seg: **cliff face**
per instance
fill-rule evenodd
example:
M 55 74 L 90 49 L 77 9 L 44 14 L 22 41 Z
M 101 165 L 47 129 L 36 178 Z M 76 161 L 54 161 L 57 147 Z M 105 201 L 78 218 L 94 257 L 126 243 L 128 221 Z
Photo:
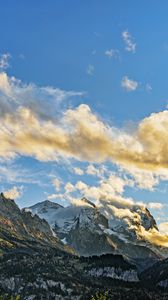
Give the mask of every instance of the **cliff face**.
M 0 197 L 0 250 L 9 250 L 17 248 L 32 249 L 47 247 L 55 247 L 59 249 L 64 250 L 65 247 L 61 241 L 57 237 L 53 232 L 46 220 L 39 218 L 37 215 L 33 216 L 30 211 L 25 210 L 21 211 L 14 201 L 10 199 L 5 198 L 1 192 Z

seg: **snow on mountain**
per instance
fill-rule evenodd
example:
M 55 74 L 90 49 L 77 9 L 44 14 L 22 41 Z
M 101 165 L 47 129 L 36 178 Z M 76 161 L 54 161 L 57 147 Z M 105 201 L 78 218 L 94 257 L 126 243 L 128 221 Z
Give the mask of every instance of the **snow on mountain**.
M 128 208 L 119 203 L 113 203 L 112 204 L 110 200 L 103 201 L 105 200 L 100 200 L 100 205 L 99 210 L 101 214 L 105 216 L 108 220 L 108 225 L 109 229 L 113 231 L 113 235 L 114 234 L 120 235 L 121 238 L 125 240 L 130 240 L 134 241 L 138 239 L 142 241 L 143 241 L 142 231 L 142 227 L 145 230 L 154 230 L 152 229 L 158 230 L 156 223 L 156 222 L 146 207 L 134 204 Z
M 111 202 L 100 200 L 100 205 L 97 207 L 91 202 L 85 198 L 83 198 L 80 206 L 71 205 L 67 207 L 63 207 L 60 205 L 47 200 L 28 208 L 34 214 L 38 214 L 39 218 L 44 218 L 59 237 L 65 242 L 72 247 L 81 255 L 87 256 L 90 255 L 100 255 L 106 253 L 121 254 L 128 259 L 134 261 L 134 260 L 143 261 L 144 265 L 148 263 L 148 258 L 152 263 L 161 258 L 160 253 L 156 251 L 154 247 L 142 237 L 141 228 L 148 230 L 153 229 L 157 230 L 157 226 L 153 217 L 147 209 L 138 205 L 134 205 L 128 210 L 122 207 L 111 205 Z
M 29 208 L 25 208 L 24 210 L 28 210 L 34 214 L 34 215 L 37 214 L 41 219 L 45 219 L 50 225 L 52 228 L 55 224 L 55 215 L 56 211 L 60 208 L 64 208 L 62 206 L 56 203 L 52 202 L 48 200 L 45 200 L 45 201 L 38 203 L 34 205 Z

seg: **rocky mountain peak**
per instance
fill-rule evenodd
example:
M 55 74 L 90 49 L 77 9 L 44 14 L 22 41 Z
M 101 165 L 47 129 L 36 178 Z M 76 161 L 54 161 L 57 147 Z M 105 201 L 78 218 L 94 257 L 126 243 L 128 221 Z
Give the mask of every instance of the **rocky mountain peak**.
M 157 229 L 156 223 L 153 217 L 147 209 L 138 205 L 134 205 L 130 206 L 129 210 L 118 205 L 114 207 L 111 202 L 103 201 L 97 206 L 86 198 L 82 198 L 80 205 L 70 205 L 67 207 L 62 207 L 56 203 L 44 201 L 29 208 L 32 214 L 38 214 L 40 218 L 44 218 L 49 224 L 59 238 L 67 245 L 73 247 L 78 254 L 86 256 L 91 255 L 100 255 L 106 253 L 120 254 L 132 260 L 138 259 L 146 262 L 149 258 L 152 261 L 158 258 L 158 252 L 155 253 L 153 245 L 152 245 L 143 238 L 142 233 L 140 236 L 142 226 L 146 230 Z
M 3 192 L 1 192 L 0 195 L 0 200 L 3 201 L 9 200 L 14 202 L 14 200 L 6 197 L 5 196 Z
M 34 214 L 41 215 L 48 212 L 48 211 L 53 210 L 60 208 L 62 208 L 62 206 L 60 204 L 53 202 L 49 200 L 45 200 L 45 201 L 40 202 L 32 206 L 31 205 L 31 210 L 32 210 Z
M 12 248 L 10 249 L 21 248 L 31 248 L 38 247 L 36 248 L 47 247 L 55 247 L 62 250 L 65 248 L 59 239 L 53 231 L 47 221 L 41 218 L 37 214 L 33 215 L 29 210 L 20 210 L 15 201 L 6 198 L 2 192 L 0 195 L 0 236 L 1 246 L 5 249 Z
M 158 230 L 158 228 L 156 222 L 154 218 L 150 212 L 146 207 L 144 213 L 141 213 L 141 217 L 142 223 L 144 227 L 147 230 L 156 228 L 154 229 Z
M 96 205 L 85 197 L 84 196 L 81 200 L 82 202 L 88 204 L 93 207 L 96 208 Z

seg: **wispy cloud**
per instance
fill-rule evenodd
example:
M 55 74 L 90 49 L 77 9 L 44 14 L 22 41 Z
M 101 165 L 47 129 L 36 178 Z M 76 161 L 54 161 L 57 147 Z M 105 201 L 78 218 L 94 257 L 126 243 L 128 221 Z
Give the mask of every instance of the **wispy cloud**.
M 146 90 L 149 94 L 152 90 L 152 87 L 148 82 L 145 87 Z
M 122 88 L 126 90 L 127 91 L 135 91 L 138 87 L 138 82 L 134 80 L 128 78 L 128 76 L 124 76 L 122 79 L 121 84 Z
M 56 178 L 55 177 L 52 181 L 52 184 L 57 192 L 60 191 L 61 185 L 62 185 L 62 181 L 60 179 Z
M 89 64 L 86 70 L 86 73 L 91 76 L 95 75 L 94 74 L 95 68 L 92 64 Z
M 128 173 L 134 181 L 134 185 L 138 187 L 138 189 L 142 189 L 150 191 L 154 191 L 156 186 L 159 184 L 159 174 L 155 174 L 152 170 L 147 170 L 138 168 L 135 166 L 131 165 L 127 166 L 125 164 L 124 169 L 124 171 Z
M 83 175 L 84 173 L 84 172 L 81 168 L 77 167 L 75 167 L 74 166 L 73 171 L 76 175 Z
M 105 56 L 106 56 L 110 59 L 115 58 L 119 55 L 119 51 L 115 49 L 108 49 L 104 52 Z
M 103 178 L 105 173 L 107 172 L 106 167 L 103 165 L 99 166 L 101 167 L 96 167 L 92 164 L 89 164 L 86 169 L 86 174 L 88 175 L 95 176 L 101 178 Z
M 50 179 L 48 174 L 46 174 L 46 172 L 42 170 L 38 170 L 32 169 L 31 168 L 27 169 L 22 165 L 18 164 L 14 161 L 8 160 L 4 162 L 1 162 L 0 167 L 0 181 L 1 187 L 3 184 L 16 185 L 33 185 L 40 186 L 40 188 L 44 187 L 45 185 L 45 188 L 47 184 L 46 182 Z
M 68 91 L 62 90 L 58 88 L 54 88 L 51 86 L 40 87 L 32 83 L 28 84 L 24 84 L 19 80 L 14 77 L 8 77 L 5 72 L 0 72 L 0 94 L 1 92 L 0 107 L 1 105 L 0 115 L 3 115 L 7 113 L 14 114 L 18 107 L 23 107 L 31 110 L 42 119 L 50 119 L 50 120 L 55 118 L 55 114 L 61 110 L 61 104 L 64 108 L 67 104 L 67 102 L 75 97 L 80 97 L 84 95 L 84 92 L 72 91 Z
M 9 65 L 9 60 L 11 57 L 12 56 L 8 53 L 3 53 L 5 54 L 1 54 L 0 57 L 0 70 L 2 71 L 7 69 L 8 67 L 9 69 L 10 63 Z
M 163 209 L 164 206 L 163 203 L 157 202 L 149 202 L 147 206 L 149 209 L 154 209 L 159 210 Z
M 22 60 L 26 60 L 24 59 L 26 58 L 24 54 L 20 53 L 22 54 L 19 54 L 19 58 Z
M 125 43 L 125 49 L 129 52 L 135 53 L 136 49 L 136 43 L 134 42 L 132 37 L 130 33 L 126 30 L 122 32 L 122 37 Z

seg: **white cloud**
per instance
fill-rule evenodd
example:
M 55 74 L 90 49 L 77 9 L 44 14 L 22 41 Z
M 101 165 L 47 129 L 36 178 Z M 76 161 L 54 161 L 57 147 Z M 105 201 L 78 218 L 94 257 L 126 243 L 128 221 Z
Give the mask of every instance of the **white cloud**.
M 12 56 L 8 53 L 3 53 L 5 54 L 1 54 L 0 57 L 0 69 L 1 71 L 6 69 L 9 68 L 10 64 L 9 66 L 9 60 L 11 57 Z
M 118 50 L 114 49 L 109 49 L 107 50 L 106 50 L 104 54 L 106 55 L 104 56 L 106 56 L 110 59 L 117 56 L 118 54 Z
M 95 67 L 93 65 L 89 64 L 87 68 L 86 73 L 91 76 L 94 75 Z
M 81 181 L 78 181 L 75 186 L 76 188 L 77 189 L 81 191 L 85 190 L 85 188 L 86 190 L 88 186 L 87 185 L 87 184 Z
M 19 80 L 14 77 L 10 77 L 4 72 L 0 72 L 0 92 L 1 96 L 0 103 L 0 115 L 7 113 L 14 113 L 20 107 L 32 110 L 35 115 L 42 119 L 46 119 L 52 120 L 56 118 L 61 109 L 61 105 L 65 106 L 65 102 L 74 97 L 80 97 L 84 95 L 84 92 L 69 91 L 65 91 L 58 88 L 54 88 L 50 86 L 40 87 L 32 83 L 28 84 L 24 84 Z
M 102 198 L 103 199 L 109 199 L 112 197 L 117 197 L 123 194 L 125 186 L 129 186 L 131 184 L 130 183 L 126 178 L 125 180 L 116 175 L 111 173 L 109 177 L 100 180 L 98 185 L 94 186 L 94 185 L 91 186 L 86 183 L 82 181 L 78 181 L 74 186 L 73 184 L 73 191 L 76 190 L 80 192 L 81 193 L 81 197 L 84 196 L 87 198 L 89 198 L 93 199 L 97 201 Z
M 126 30 L 122 32 L 122 37 L 125 43 L 125 49 L 129 52 L 135 53 L 136 49 L 136 43 L 134 42 L 132 37 L 130 33 Z
M 41 187 L 45 185 L 47 184 L 42 182 L 42 178 L 45 178 L 45 180 L 47 175 L 45 172 L 41 171 L 37 172 L 32 170 L 26 169 L 22 166 L 19 163 L 19 165 L 12 161 L 8 161 L 8 160 L 0 164 L 0 178 L 1 186 L 3 183 L 14 184 L 19 183 L 24 184 L 22 183 L 31 184 L 29 183 L 38 185 Z
M 92 207 L 90 206 L 92 205 L 87 202 L 83 200 L 85 199 L 77 198 L 71 198 L 71 204 L 75 206 L 79 206 L 82 207 L 80 206 L 87 207 Z
M 89 164 L 86 169 L 86 174 L 99 177 L 102 178 L 104 174 L 106 171 L 106 170 L 105 166 L 101 165 L 100 167 L 96 167 L 92 164 Z
M 12 182 L 14 182 L 15 180 L 15 182 L 20 180 L 19 178 L 20 176 L 20 172 L 12 167 L 11 167 L 4 165 L 0 165 L 0 182 L 3 182 L 4 180 L 9 183 Z
M 159 181 L 159 175 L 153 173 L 152 171 L 140 169 L 133 166 L 125 166 L 125 171 L 133 177 L 133 184 L 137 186 L 137 187 L 141 189 L 145 189 L 150 191 L 154 191 L 155 187 L 158 185 Z
M 47 197 L 48 200 L 58 199 L 60 200 L 64 199 L 63 196 L 64 195 L 60 193 L 54 194 L 56 193 L 49 195 Z
M 81 168 L 77 167 L 74 167 L 73 170 L 75 174 L 79 175 L 83 175 L 84 173 L 84 172 Z
M 5 72 L 1 72 L 3 73 L 0 73 L 0 92 L 4 94 L 7 98 L 8 97 L 11 95 L 12 100 L 13 98 L 13 96 L 11 92 L 12 86 L 11 87 L 12 83 L 12 79 L 10 80 Z M 2 98 L 1 97 L 1 102 L 2 102 Z M 2 107 L 2 103 L 1 104 Z
M 110 205 L 110 209 L 111 209 L 115 217 L 116 217 L 120 219 L 124 219 L 126 221 L 129 226 L 131 226 L 131 222 L 129 221 L 134 220 L 135 222 L 139 222 L 141 221 L 141 217 L 140 216 L 137 212 L 133 211 L 132 211 L 128 208 L 127 207 L 121 208 L 119 208 L 113 205 Z
M 138 87 L 138 82 L 134 80 L 128 78 L 128 76 L 124 76 L 122 79 L 121 84 L 122 88 L 123 88 L 127 91 L 135 91 Z
M 159 210 L 163 209 L 164 205 L 162 203 L 158 202 L 149 202 L 147 205 L 148 208 L 151 209 Z
M 60 179 L 56 178 L 55 177 L 52 181 L 52 183 L 56 191 L 60 191 L 61 185 L 62 183 Z
M 87 167 L 86 172 L 89 176 L 90 175 L 97 176 L 99 173 L 98 169 L 94 167 L 95 166 L 91 164 Z
M 69 182 L 65 185 L 64 190 L 65 188 L 65 193 L 71 193 L 75 191 L 76 189 L 74 185 L 71 183 Z
M 129 183 L 128 181 L 121 178 L 113 174 L 111 174 L 107 180 L 106 183 L 107 181 L 108 185 L 112 186 L 113 189 L 115 194 L 122 194 L 124 191 L 125 186 L 130 184 Z M 101 182 L 103 182 L 102 180 Z

